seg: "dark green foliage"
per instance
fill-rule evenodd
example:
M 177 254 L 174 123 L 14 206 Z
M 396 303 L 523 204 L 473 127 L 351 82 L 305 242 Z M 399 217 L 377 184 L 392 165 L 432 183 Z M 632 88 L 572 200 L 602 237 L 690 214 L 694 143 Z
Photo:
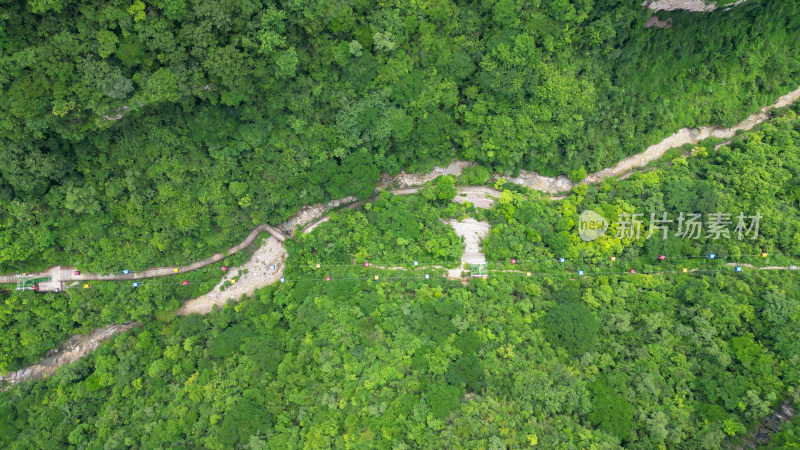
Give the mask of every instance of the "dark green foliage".
M 449 384 L 458 387 L 464 386 L 468 392 L 479 393 L 483 390 L 484 383 L 483 379 L 484 375 L 483 365 L 477 356 L 473 355 L 463 355 L 450 365 L 445 375 L 445 381 Z
M 459 405 L 460 389 L 454 386 L 435 384 L 426 389 L 426 398 L 434 417 L 441 420 L 445 418 Z
M 10 405 L 4 404 L 0 404 L 0 436 L 4 436 L 0 442 L 8 443 L 13 441 L 16 437 L 21 424 L 16 423 L 16 408 Z
M 627 385 L 623 384 L 612 387 L 608 385 L 607 380 L 601 379 L 590 385 L 593 407 L 588 417 L 592 424 L 596 426 L 600 429 L 619 438 L 623 442 L 627 440 L 633 427 L 634 412 L 634 408 L 622 393 L 627 391 Z
M 235 405 L 230 411 L 226 413 L 219 431 L 220 441 L 229 445 L 233 445 L 237 444 L 241 445 L 248 444 L 251 436 L 258 435 L 264 436 L 268 434 L 272 426 L 273 419 L 267 411 L 256 406 L 253 401 L 246 397 L 238 400 Z
M 247 338 L 252 335 L 251 331 L 245 326 L 237 325 L 228 328 L 212 339 L 208 343 L 209 354 L 213 357 L 220 358 L 225 357 L 238 350 Z
M 564 348 L 571 356 L 579 356 L 593 349 L 598 341 L 599 323 L 591 310 L 581 303 L 573 302 L 559 304 L 552 308 L 543 319 L 546 335 L 552 344 Z

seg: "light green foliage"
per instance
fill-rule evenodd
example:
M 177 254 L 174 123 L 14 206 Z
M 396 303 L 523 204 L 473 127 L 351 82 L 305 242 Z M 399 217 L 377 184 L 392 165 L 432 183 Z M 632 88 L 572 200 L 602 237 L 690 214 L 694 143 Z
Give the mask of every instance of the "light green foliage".
M 577 183 L 582 181 L 586 178 L 587 174 L 586 170 L 582 167 L 579 168 L 574 170 L 569 174 L 569 178 L 574 182 Z
M 119 41 L 116 35 L 112 32 L 108 30 L 102 30 L 97 33 L 98 47 L 98 53 L 102 58 L 106 58 L 114 52 Z
M 178 77 L 170 68 L 160 68 L 147 78 L 142 95 L 146 102 L 151 103 L 168 102 L 172 102 L 176 101 L 180 98 Z
M 451 202 L 457 193 L 455 186 L 456 182 L 454 177 L 450 175 L 446 176 L 440 177 L 431 186 L 424 188 L 421 192 L 423 197 L 430 201 L 435 201 L 444 204 Z
M 410 267 L 414 259 L 429 264 L 440 264 L 450 268 L 456 266 L 463 251 L 463 244 L 450 226 L 439 221 L 441 213 L 422 196 L 393 196 L 383 193 L 380 198 L 370 204 L 365 212 L 345 210 L 339 213 L 334 213 L 330 220 L 309 234 L 301 236 L 299 240 L 304 246 L 296 248 L 290 243 L 288 247 L 300 267 L 313 267 L 318 263 L 331 266 L 332 273 L 318 275 L 321 280 L 327 275 L 349 276 L 347 265 L 352 262 L 361 263 L 366 262 L 386 266 L 401 266 Z M 438 198 L 431 198 L 434 203 L 441 203 Z
M 145 7 L 146 9 L 146 4 L 140 0 L 135 0 L 134 2 L 127 10 L 129 14 L 133 15 L 133 21 L 137 22 L 146 18 Z
M 491 173 L 486 167 L 479 165 L 475 165 L 464 169 L 460 179 L 467 185 L 486 185 L 491 177 Z

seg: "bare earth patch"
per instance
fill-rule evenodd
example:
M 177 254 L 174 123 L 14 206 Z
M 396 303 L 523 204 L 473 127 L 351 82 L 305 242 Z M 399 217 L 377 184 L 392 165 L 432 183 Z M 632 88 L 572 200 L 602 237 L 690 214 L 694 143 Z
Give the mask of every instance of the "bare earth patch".
M 654 0 L 650 1 L 646 1 L 641 5 L 645 6 L 654 11 L 665 10 L 669 11 L 678 10 L 684 10 L 694 12 L 710 12 L 716 10 L 718 7 L 715 2 L 706 2 L 702 0 Z M 723 6 L 723 10 L 727 10 L 731 8 L 740 5 L 748 0 L 738 0 L 736 2 Z
M 279 280 L 283 272 L 283 263 L 288 255 L 282 243 L 271 236 L 253 255 L 250 261 L 239 267 L 230 269 L 217 286 L 209 293 L 186 302 L 176 314 L 181 315 L 186 315 L 194 313 L 204 314 L 210 312 L 215 305 L 221 307 L 230 300 L 238 300 L 243 295 L 251 296 L 255 290 L 262 288 Z M 228 286 L 224 291 L 220 289 L 225 283 L 236 277 L 241 273 L 245 273 L 237 278 L 236 283 Z M 274 265 L 276 269 L 270 269 L 270 265 Z
M 454 202 L 459 203 L 469 202 L 478 208 L 489 209 L 493 207 L 496 201 L 500 197 L 501 191 L 483 186 L 463 186 L 457 188 L 457 194 L 453 200 Z
M 378 189 L 384 189 L 392 187 L 402 188 L 405 187 L 418 186 L 433 180 L 439 176 L 448 175 L 460 176 L 464 168 L 472 166 L 473 163 L 465 161 L 454 161 L 445 167 L 435 167 L 431 171 L 426 173 L 410 174 L 401 171 L 397 176 L 391 176 L 387 174 L 382 175 L 378 183 Z
M 340 206 L 356 202 L 358 199 L 352 195 L 344 198 L 331 201 L 325 204 L 319 204 L 306 206 L 298 210 L 298 212 L 281 225 L 280 228 L 290 235 L 294 235 L 296 227 L 301 226 L 305 226 L 320 218 L 332 209 Z
M 671 28 L 672 24 L 672 18 L 667 19 L 666 21 L 662 21 L 656 16 L 651 16 L 643 27 L 647 28 L 654 27 L 664 29 Z
M 452 226 L 457 235 L 464 240 L 465 248 L 461 260 L 464 267 L 469 264 L 485 264 L 486 260 L 485 256 L 481 249 L 480 245 L 481 241 L 487 237 L 492 225 L 486 222 L 480 222 L 473 218 L 467 218 L 461 221 L 449 219 L 446 223 Z
M 695 12 L 708 12 L 713 11 L 717 8 L 714 2 L 707 3 L 702 0 L 656 0 L 654 1 L 645 1 L 643 5 L 654 11 L 667 10 L 667 11 L 680 10 L 685 10 Z

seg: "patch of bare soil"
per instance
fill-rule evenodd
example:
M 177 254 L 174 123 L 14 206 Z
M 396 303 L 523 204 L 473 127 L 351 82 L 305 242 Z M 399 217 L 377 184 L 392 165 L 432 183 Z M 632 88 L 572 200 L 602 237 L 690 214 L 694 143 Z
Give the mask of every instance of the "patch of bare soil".
M 666 21 L 662 21 L 656 16 L 651 16 L 643 27 L 647 28 L 654 27 L 664 29 L 671 28 L 672 24 L 672 18 L 667 19 Z
M 500 197 L 501 191 L 483 186 L 463 186 L 457 188 L 457 194 L 453 201 L 459 203 L 469 202 L 477 208 L 489 209 L 493 207 L 496 201 Z
M 387 174 L 382 175 L 378 183 L 378 189 L 399 188 L 418 186 L 433 180 L 439 176 L 448 175 L 460 176 L 464 168 L 472 166 L 473 162 L 461 161 L 454 161 L 445 167 L 435 167 L 430 172 L 413 174 L 402 172 L 395 176 L 391 176 Z
M 40 379 L 53 374 L 58 367 L 75 361 L 92 352 L 104 341 L 117 334 L 138 326 L 138 323 L 133 322 L 125 324 L 114 324 L 97 329 L 87 335 L 74 335 L 57 348 L 49 352 L 43 360 L 37 363 L 0 377 L 0 385 L 5 389 L 20 382 Z
M 210 312 L 215 305 L 221 307 L 230 300 L 237 300 L 244 295 L 252 296 L 254 291 L 278 281 L 283 274 L 283 263 L 288 255 L 282 243 L 273 237 L 269 237 L 265 242 L 253 255 L 250 261 L 239 267 L 230 269 L 220 282 L 209 293 L 186 302 L 176 314 L 181 315 L 186 315 L 194 313 L 204 314 Z M 223 291 L 221 287 L 237 277 L 235 284 L 229 284 Z
M 682 10 L 697 12 L 708 12 L 713 11 L 717 8 L 714 2 L 707 3 L 702 0 L 656 0 L 654 1 L 645 1 L 641 6 L 645 6 L 654 11 L 667 10 L 665 11 Z
M 490 224 L 486 222 L 480 222 L 473 218 L 467 218 L 461 221 L 453 220 L 452 219 L 445 222 L 452 226 L 457 235 L 463 239 L 465 245 L 465 249 L 461 259 L 463 268 L 470 264 L 485 264 L 486 260 L 485 256 L 480 247 L 481 241 L 487 237 L 491 228 Z
M 694 12 L 710 12 L 716 10 L 718 7 L 715 2 L 708 2 L 701 0 L 656 0 L 652 1 L 646 1 L 641 5 L 645 6 L 654 11 L 665 10 L 669 11 L 678 10 L 684 10 Z M 737 2 L 724 6 L 723 10 L 729 9 L 743 3 L 748 0 L 738 0 Z

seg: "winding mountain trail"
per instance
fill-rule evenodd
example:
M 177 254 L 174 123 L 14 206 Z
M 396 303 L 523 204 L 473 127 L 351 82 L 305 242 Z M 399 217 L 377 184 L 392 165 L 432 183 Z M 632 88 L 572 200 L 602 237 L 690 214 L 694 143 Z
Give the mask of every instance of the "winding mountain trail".
M 208 293 L 185 303 L 176 314 L 207 313 L 231 300 L 239 299 L 243 295 L 251 296 L 258 289 L 278 281 L 283 273 L 283 263 L 287 255 L 283 242 L 298 231 L 302 234 L 310 232 L 329 218 L 328 213 L 337 207 L 354 207 L 362 203 L 356 197 L 347 197 L 326 203 L 304 207 L 278 227 L 263 224 L 253 229 L 247 238 L 227 251 L 184 266 L 160 267 L 127 274 L 83 274 L 70 267 L 56 266 L 44 272 L 28 274 L 33 277 L 50 277 L 50 281 L 39 284 L 43 291 L 58 291 L 66 289 L 66 283 L 100 280 L 105 281 L 143 279 L 189 272 L 219 261 L 253 244 L 261 232 L 268 232 L 271 236 L 243 267 L 231 269 L 216 287 Z M 650 146 L 642 153 L 625 158 L 614 166 L 588 175 L 581 183 L 588 184 L 598 183 L 609 177 L 625 177 L 664 155 L 668 150 L 688 144 L 693 144 L 710 137 L 731 138 L 740 130 L 748 130 L 767 120 L 772 109 L 790 105 L 800 98 L 800 86 L 731 128 L 705 127 L 697 129 L 684 128 L 656 144 Z M 40 362 L 0 378 L 0 384 L 13 384 L 27 380 L 38 379 L 50 374 L 59 366 L 73 361 L 92 351 L 104 340 L 116 333 L 126 331 L 133 326 L 128 324 L 101 328 L 89 335 L 70 339 L 86 339 L 78 351 L 69 346 L 69 339 L 57 350 L 57 354 L 70 356 L 51 355 Z M 436 167 L 428 173 L 418 174 L 401 173 L 396 176 L 385 175 L 381 177 L 375 192 L 387 189 L 395 195 L 406 195 L 418 193 L 421 185 L 442 175 L 458 176 L 473 163 L 465 161 L 455 161 L 445 167 Z M 564 176 L 545 177 L 534 172 L 521 171 L 520 175 L 506 180 L 550 194 L 553 200 L 563 199 L 565 195 L 554 195 L 571 190 L 576 184 Z M 461 186 L 453 202 L 468 202 L 480 208 L 491 208 L 500 195 L 501 191 L 485 186 Z M 18 274 L 0 275 L 0 284 L 15 284 L 18 279 Z M 796 270 L 795 266 L 759 268 L 765 270 Z M 237 283 L 229 284 L 235 277 Z M 61 351 L 66 346 L 73 349 Z
M 178 274 L 193 271 L 219 261 L 238 252 L 251 245 L 261 232 L 268 232 L 282 243 L 287 237 L 283 232 L 269 225 L 259 225 L 253 229 L 243 241 L 229 249 L 224 253 L 218 253 L 208 258 L 191 263 L 185 266 L 174 266 L 153 268 L 138 272 L 122 273 L 83 273 L 75 270 L 74 266 L 58 266 L 52 267 L 46 271 L 26 274 L 32 278 L 48 277 L 49 281 L 39 283 L 40 292 L 57 292 L 65 290 L 67 283 L 82 281 L 109 281 L 134 280 Z M 13 284 L 17 282 L 19 274 L 0 275 L 0 284 Z
M 800 86 L 798 88 L 781 97 L 771 105 L 763 107 L 759 113 L 754 114 L 731 128 L 722 128 L 710 126 L 698 128 L 683 128 L 656 144 L 649 146 L 644 152 L 625 158 L 612 167 L 589 174 L 581 183 L 586 184 L 596 184 L 610 177 L 622 177 L 662 157 L 668 150 L 688 144 L 695 144 L 700 141 L 713 137 L 724 139 L 729 139 L 736 135 L 737 131 L 746 131 L 767 120 L 771 110 L 788 106 L 797 101 L 800 96 Z M 551 194 L 556 194 L 568 191 L 578 184 L 563 175 L 556 177 L 546 177 L 533 172 L 521 171 L 519 177 L 507 178 L 510 182 L 522 185 Z

